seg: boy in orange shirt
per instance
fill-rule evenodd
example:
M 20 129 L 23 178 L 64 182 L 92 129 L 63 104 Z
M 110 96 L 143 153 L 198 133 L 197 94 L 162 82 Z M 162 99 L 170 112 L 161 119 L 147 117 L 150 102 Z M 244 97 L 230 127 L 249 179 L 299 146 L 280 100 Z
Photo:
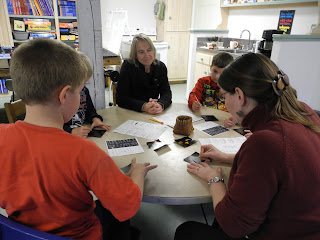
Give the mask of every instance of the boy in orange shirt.
M 13 80 L 14 88 L 26 105 L 26 116 L 24 121 L 18 121 L 14 124 L 0 124 L 0 147 L 6 150 L 6 154 L 1 156 L 0 165 L 2 172 L 0 176 L 0 207 L 5 209 L 10 219 L 39 230 L 74 239 L 102 239 L 102 227 L 98 218 L 95 214 L 95 204 L 89 190 L 93 191 L 103 206 L 110 215 L 106 217 L 111 228 L 102 226 L 110 232 L 116 231 L 112 224 L 129 220 L 138 211 L 142 196 L 144 184 L 144 178 L 148 171 L 156 167 L 147 163 L 139 164 L 133 158 L 128 175 L 122 173 L 110 157 L 93 142 L 68 133 L 63 130 L 63 124 L 71 119 L 79 107 L 80 93 L 83 88 L 86 77 L 87 70 L 79 54 L 66 44 L 55 40 L 32 40 L 21 45 L 14 51 L 11 62 L 10 73 Z M 127 229 L 121 231 L 117 230 L 119 235 L 126 233 Z M 130 239 L 126 236 L 118 239 Z
M 220 75 L 224 68 L 228 65 L 233 61 L 233 57 L 231 54 L 224 52 L 220 52 L 213 57 L 212 62 L 210 69 L 211 75 L 209 76 L 203 77 L 198 80 L 195 86 L 189 95 L 188 105 L 191 110 L 195 112 L 200 111 L 201 107 L 204 106 L 226 111 L 226 108 L 223 100 L 220 99 L 220 89 L 217 83 Z M 232 118 L 226 118 L 224 124 L 226 127 L 230 127 L 234 125 Z
M 212 62 L 210 69 L 211 75 L 209 76 L 203 77 L 198 80 L 195 86 L 189 96 L 188 105 L 191 110 L 195 112 L 200 111 L 202 106 L 210 107 L 221 110 L 226 111 L 226 109 L 223 101 L 220 100 L 220 89 L 217 83 L 220 75 L 224 68 L 228 65 L 233 61 L 233 57 L 231 54 L 224 52 L 220 52 L 213 57 Z

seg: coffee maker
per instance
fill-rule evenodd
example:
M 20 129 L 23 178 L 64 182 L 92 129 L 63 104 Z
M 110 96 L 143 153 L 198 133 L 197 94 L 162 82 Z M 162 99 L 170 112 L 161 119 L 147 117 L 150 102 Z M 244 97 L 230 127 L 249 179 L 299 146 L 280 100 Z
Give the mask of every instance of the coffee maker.
M 283 31 L 277 30 L 264 30 L 262 36 L 262 38 L 265 40 L 260 41 L 258 48 L 259 52 L 266 56 L 270 58 L 271 56 L 272 47 L 273 43 L 272 36 L 274 34 L 283 34 Z

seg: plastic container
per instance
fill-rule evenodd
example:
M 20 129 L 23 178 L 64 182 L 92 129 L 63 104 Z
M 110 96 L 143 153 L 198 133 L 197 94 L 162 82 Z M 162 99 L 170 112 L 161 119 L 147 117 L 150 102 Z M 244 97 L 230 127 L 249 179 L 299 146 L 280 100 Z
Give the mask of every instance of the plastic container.
M 13 35 L 15 40 L 27 40 L 29 37 L 29 33 L 27 32 L 13 31 Z

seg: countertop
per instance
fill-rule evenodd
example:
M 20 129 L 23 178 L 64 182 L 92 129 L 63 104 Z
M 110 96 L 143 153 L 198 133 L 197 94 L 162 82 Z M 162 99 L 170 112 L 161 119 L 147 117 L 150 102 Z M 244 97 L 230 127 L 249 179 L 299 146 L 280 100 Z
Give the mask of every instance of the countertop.
M 273 41 L 320 41 L 320 35 L 298 35 L 280 34 L 273 34 L 272 37 L 273 37 Z
M 248 53 L 251 51 L 247 51 L 235 53 L 229 52 L 233 50 L 233 49 L 226 48 L 226 49 L 218 49 L 220 50 L 214 49 L 208 49 L 204 47 L 197 47 L 196 49 L 197 53 L 199 51 L 207 53 L 214 55 L 220 52 L 223 52 L 225 50 L 225 52 L 227 52 L 231 54 L 232 56 L 237 57 L 238 57 L 246 53 Z

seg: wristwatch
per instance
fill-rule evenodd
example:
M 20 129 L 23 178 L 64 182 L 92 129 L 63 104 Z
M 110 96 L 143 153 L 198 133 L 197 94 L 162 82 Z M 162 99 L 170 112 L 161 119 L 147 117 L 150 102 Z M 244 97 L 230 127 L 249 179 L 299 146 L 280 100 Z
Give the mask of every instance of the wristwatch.
M 223 178 L 216 177 L 212 178 L 211 178 L 208 183 L 209 189 L 212 183 L 223 182 L 224 184 L 224 179 Z

